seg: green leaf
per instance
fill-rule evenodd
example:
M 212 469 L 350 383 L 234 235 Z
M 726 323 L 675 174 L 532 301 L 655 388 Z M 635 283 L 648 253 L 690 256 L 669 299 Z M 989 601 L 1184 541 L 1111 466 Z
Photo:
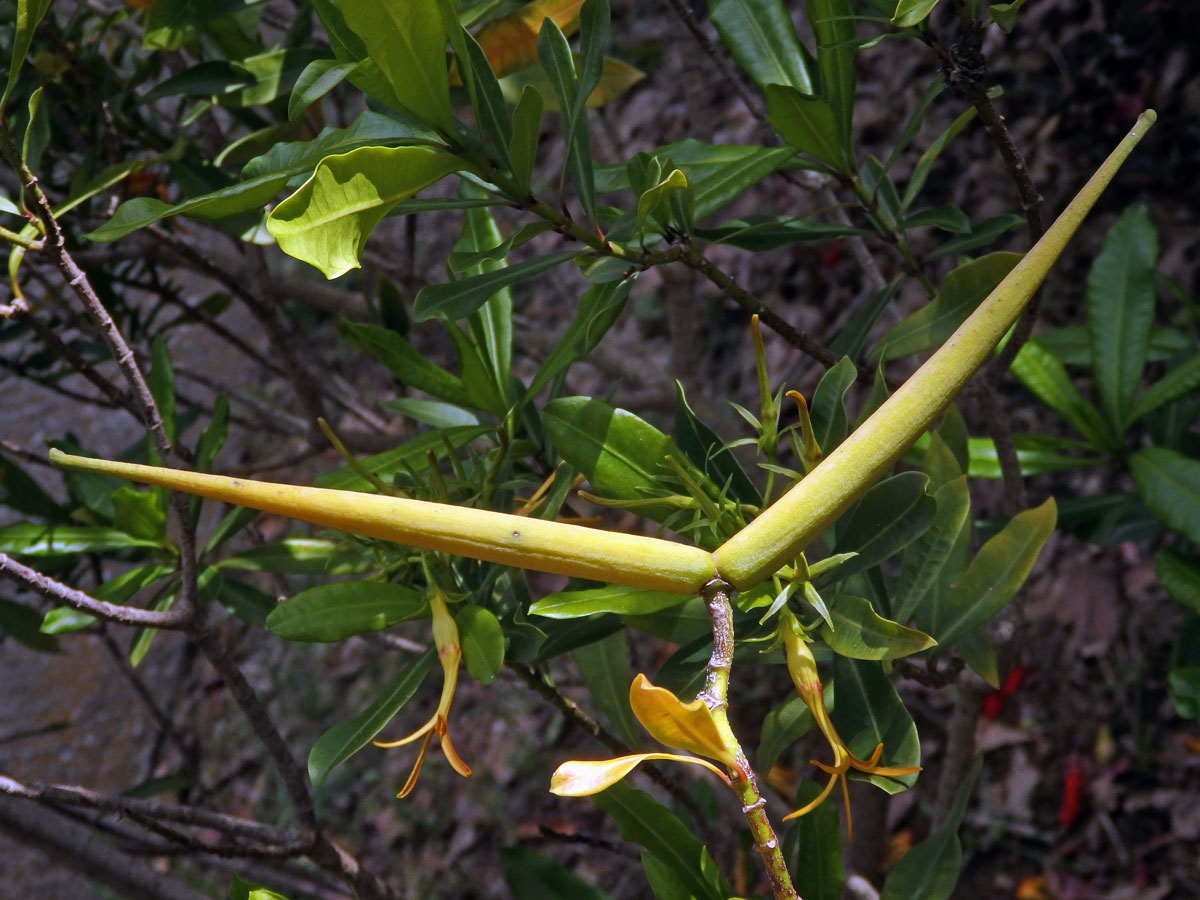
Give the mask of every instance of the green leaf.
M 187 97 L 205 97 L 231 94 L 254 83 L 254 78 L 249 72 L 226 61 L 206 61 L 185 69 L 159 83 L 142 97 L 142 103 L 152 103 L 163 98 L 180 96 Z
M 936 506 L 933 524 L 906 549 L 902 561 L 900 575 L 893 598 L 893 610 L 897 621 L 905 622 L 913 615 L 938 582 L 940 576 L 963 529 L 968 527 L 970 499 L 966 475 L 961 475 L 940 486 L 933 495 Z
M 504 663 L 505 639 L 499 620 L 489 609 L 473 604 L 465 604 L 455 617 L 464 662 L 470 675 L 482 684 L 490 684 L 494 682 Z
M 532 399 L 575 362 L 583 358 L 594 349 L 620 316 L 637 276 L 635 274 L 617 281 L 593 285 L 579 299 L 574 317 L 534 375 L 528 387 L 527 396 Z
M 176 50 L 191 37 L 193 29 L 206 23 L 213 18 L 213 9 L 208 0 L 156 0 L 146 12 L 144 24 L 143 48 L 153 50 Z
M 825 802 L 796 820 L 784 836 L 783 850 L 785 858 L 792 863 L 793 880 L 797 893 L 806 900 L 841 900 L 844 880 L 842 854 L 843 843 L 836 803 Z M 795 799 L 795 806 L 799 808 L 814 800 L 822 787 L 809 779 L 803 779 Z
M 250 585 L 231 578 L 219 577 L 218 582 L 219 593 L 216 598 L 228 611 L 242 621 L 258 629 L 265 629 L 267 616 L 277 607 L 276 599 Z
M 431 425 L 436 428 L 470 426 L 480 425 L 480 419 L 477 414 L 458 406 L 438 401 L 433 401 L 407 397 L 402 397 L 382 403 L 384 407 L 396 411 L 409 418 Z
M 1055 529 L 1057 509 L 1051 497 L 1038 507 L 1017 514 L 995 535 L 984 544 L 971 562 L 962 578 L 954 585 L 939 604 L 918 608 L 917 624 L 937 639 L 941 645 L 948 646 L 986 621 L 1008 603 L 1027 578 L 1043 547 Z
M 348 581 L 322 585 L 300 592 L 277 606 L 267 618 L 267 629 L 286 640 L 313 642 L 334 642 L 357 634 L 380 631 L 395 623 L 423 615 L 428 606 L 420 592 L 395 584 L 374 581 Z
M 8 69 L 8 75 L 3 95 L 0 95 L 0 114 L 16 82 L 36 30 L 51 4 L 51 0 L 17 0 L 15 24 L 12 34 L 11 54 Z
M 663 460 L 669 455 L 681 463 L 686 456 L 667 436 L 634 414 L 611 406 L 589 397 L 570 397 L 551 400 L 542 413 L 547 434 L 556 451 L 585 475 L 596 493 L 615 500 L 643 500 L 670 492 L 670 470 Z M 640 512 L 657 521 L 676 512 L 674 507 L 664 504 L 638 507 Z
M 425 392 L 457 406 L 471 406 L 471 397 L 461 379 L 430 361 L 405 338 L 391 329 L 343 319 L 340 324 L 340 330 L 350 343 L 381 362 L 404 384 Z
M 566 250 L 537 257 L 514 265 L 498 268 L 454 282 L 424 287 L 416 296 L 413 307 L 413 319 L 417 322 L 438 318 L 451 321 L 463 318 L 473 313 L 490 298 L 502 289 L 546 271 L 576 256 L 578 251 Z
M 881 900 L 948 900 L 957 884 L 961 862 L 961 847 L 957 833 L 982 765 L 982 756 L 977 756 L 966 777 L 956 790 L 952 806 L 944 822 L 924 841 L 905 854 L 889 873 L 882 891 Z
M 550 20 L 544 22 L 538 34 L 538 54 L 563 114 L 564 155 L 563 172 L 573 183 L 587 222 L 594 226 L 596 222 L 595 186 L 588 120 L 584 103 L 599 76 L 599 66 L 602 61 L 591 56 L 581 57 L 578 71 L 568 44 L 557 24 Z M 601 0 L 587 0 L 581 10 L 581 30 L 590 53 L 602 48 L 607 35 L 609 10 L 607 4 Z M 605 34 L 595 35 L 596 28 L 600 28 Z
M 966 214 L 960 208 L 950 205 L 944 205 L 920 211 L 909 216 L 903 221 L 902 226 L 904 230 L 918 227 L 931 226 L 956 234 L 961 234 L 969 232 L 971 227 L 970 221 Z
M 812 396 L 810 414 L 816 440 L 824 455 L 828 456 L 845 438 L 848 430 L 848 420 L 844 403 L 845 395 L 857 378 L 857 370 L 852 360 L 844 356 L 823 374 Z
M 456 133 L 456 121 L 451 111 L 445 51 L 446 38 L 440 13 L 433 2 L 338 2 L 338 6 L 345 24 L 361 41 L 364 52 L 359 58 L 372 60 L 390 84 L 400 112 L 448 135 Z
M 166 514 L 161 503 L 161 493 L 153 490 L 147 491 L 125 486 L 112 493 L 112 500 L 114 511 L 113 523 L 114 527 L 134 537 L 161 544 L 166 543 Z
M 697 417 L 688 403 L 682 383 L 676 381 L 675 427 L 675 438 L 679 445 L 694 463 L 718 485 L 729 484 L 731 496 L 739 502 L 757 505 L 761 504 L 762 498 L 754 484 L 745 473 L 735 455 L 709 426 Z
M 288 120 L 295 120 L 312 104 L 324 96 L 349 76 L 361 64 L 357 62 L 341 62 L 331 59 L 318 59 L 309 63 L 296 80 L 289 99 L 288 112 Z
M 1103 247 L 1092 264 L 1087 283 L 1087 322 L 1094 378 L 1104 412 L 1115 433 L 1121 434 L 1131 419 L 1131 405 L 1146 363 L 1155 305 L 1154 269 L 1158 253 L 1157 235 L 1144 204 L 1134 204 L 1129 207 L 1107 233 Z
M 1163 377 L 1148 387 L 1135 401 L 1128 417 L 1129 422 L 1133 422 L 1166 405 L 1186 396 L 1193 395 L 1200 389 L 1200 353 L 1195 353 L 1184 361 L 1167 371 Z
M 696 900 L 724 900 L 731 895 L 731 890 L 719 872 L 711 855 L 680 819 L 648 795 L 623 784 L 618 784 L 595 796 L 594 803 L 615 821 L 622 839 L 639 845 L 670 869 Z
M 937 502 L 926 491 L 930 477 L 920 472 L 905 472 L 887 479 L 875 485 L 852 507 L 838 525 L 834 554 L 853 553 L 859 554 L 835 569 L 819 583 L 840 580 L 882 562 L 920 536 L 935 521 Z
M 866 598 L 849 595 L 836 595 L 828 601 L 833 628 L 823 623 L 820 628 L 821 636 L 834 652 L 843 656 L 866 660 L 888 660 L 901 658 L 934 646 L 936 642 L 928 635 L 879 616 Z
M 34 651 L 56 653 L 61 651 L 58 641 L 50 634 L 41 630 L 43 616 L 35 610 L 18 603 L 0 597 L 0 639 L 7 635 L 22 645 Z
M 152 197 L 139 197 L 123 202 L 107 222 L 83 236 L 94 242 L 111 242 L 169 216 L 182 215 L 203 221 L 214 221 L 264 207 L 284 188 L 288 180 L 287 174 L 269 173 L 258 177 L 236 183 L 209 193 L 175 204 L 169 204 Z
M 38 557 L 77 556 L 82 554 L 144 548 L 163 548 L 159 541 L 136 537 L 118 529 L 99 526 L 44 525 L 28 522 L 17 522 L 0 529 L 0 552 L 20 557 Z
M 514 177 L 518 188 L 524 192 L 529 192 L 533 168 L 537 153 L 544 102 L 541 93 L 531 85 L 526 85 L 512 114 L 512 138 L 508 149 Z
M 1200 719 L 1200 666 L 1182 666 L 1174 668 L 1169 674 L 1168 679 L 1171 697 L 1176 712 L 1181 718 Z
M 632 712 L 629 699 L 632 675 L 630 670 L 626 631 L 622 630 L 573 650 L 571 654 L 590 696 L 614 733 L 633 751 L 637 751 L 644 742 L 643 733 Z
M 284 252 L 315 266 L 331 279 L 359 266 L 359 257 L 374 226 L 398 203 L 461 167 L 460 159 L 450 154 L 430 147 L 364 147 L 322 160 L 309 180 L 296 192 L 278 204 L 268 217 L 267 228 Z
M 768 124 L 786 141 L 794 147 L 835 169 L 843 168 L 844 163 L 838 141 L 837 122 L 833 110 L 827 101 L 821 98 L 803 93 L 789 86 L 780 84 L 767 84 L 764 90 L 768 107 Z
M 494 293 L 476 310 L 469 314 L 467 326 L 474 344 L 479 350 L 498 401 L 495 405 L 500 416 L 512 406 L 512 376 L 511 371 L 513 299 L 507 285 Z M 460 267 L 459 272 L 468 277 L 479 276 L 509 268 L 503 252 L 495 259 L 484 256 L 488 250 L 504 244 L 500 230 L 490 212 L 485 207 L 463 211 L 463 233 L 452 249 L 451 257 L 461 260 L 475 256 L 479 261 Z M 538 222 L 521 229 L 512 237 L 512 246 L 517 246 L 540 233 L 546 223 Z M 482 196 L 482 190 L 463 182 L 459 192 L 464 196 Z
M 0 454 L 0 504 L 19 513 L 52 521 L 62 521 L 66 516 L 66 512 L 41 487 L 32 477 L 10 460 Z
M 688 186 L 687 178 L 681 170 L 675 168 L 665 178 L 642 193 L 638 199 L 636 217 L 639 228 L 644 227 L 647 219 L 656 213 L 658 209 L 671 193 L 678 191 L 686 190 Z
M 360 460 L 360 466 L 386 482 L 401 472 L 422 472 L 428 467 L 430 454 L 439 459 L 477 438 L 492 431 L 488 426 L 466 426 L 427 432 L 394 448 Z M 314 481 L 314 486 L 343 490 L 374 491 L 373 486 L 348 465 L 317 477 Z
M 345 539 L 337 540 L 295 537 L 253 547 L 215 563 L 218 569 L 272 572 L 283 574 L 334 576 L 360 574 L 370 571 L 375 563 L 361 546 Z
M 358 715 L 329 729 L 317 740 L 309 754 L 307 765 L 309 777 L 314 786 L 320 786 L 334 769 L 373 739 L 411 698 L 424 680 L 436 656 L 435 651 L 431 648 L 412 661 L 387 685 L 382 689 L 376 699 Z
M 959 266 L 948 273 L 937 295 L 927 304 L 909 315 L 890 329 L 880 341 L 869 359 L 872 365 L 927 350 L 941 345 L 983 301 L 1020 260 L 1021 254 L 1006 252 L 994 252 Z
M 805 0 L 805 10 L 817 42 L 817 61 L 820 78 L 820 94 L 831 108 L 836 125 L 835 135 L 840 155 L 839 161 L 843 170 L 848 171 L 854 167 L 854 156 L 851 130 L 856 84 L 854 64 L 856 33 L 856 17 L 849 0 Z
M 897 296 L 903 280 L 903 276 L 897 276 L 880 290 L 867 295 L 856 310 L 846 322 L 842 330 L 829 344 L 830 352 L 840 356 L 859 357 L 869 335 L 879 318 Z
M 129 657 L 130 666 L 136 668 L 145 658 L 158 631 L 154 628 L 139 628 L 134 631 L 134 636 L 130 646 Z M 162 612 L 169 611 L 177 598 L 177 591 L 178 581 L 176 580 L 165 588 L 150 607 L 151 611 Z M 203 594 L 203 573 L 201 579 L 201 591 Z
M 1021 349 L 1012 363 L 1011 370 L 1021 383 L 1044 403 L 1062 416 L 1081 434 L 1099 448 L 1111 447 L 1117 442 L 1100 412 L 1076 388 L 1062 363 L 1042 348 L 1036 340 L 1030 340 Z
M 772 84 L 787 85 L 807 94 L 815 93 L 816 79 L 807 56 L 800 43 L 786 5 L 780 0 L 708 0 L 710 18 L 723 43 L 737 63 L 755 84 L 762 88 Z
M 599 613 L 615 613 L 621 615 L 647 615 L 679 604 L 688 598 L 682 595 L 617 585 L 611 585 L 600 588 L 559 592 L 545 596 L 528 607 L 530 614 L 555 619 L 579 618 Z
M 1149 447 L 1136 452 L 1129 463 L 1139 495 L 1155 516 L 1169 527 L 1179 532 L 1195 544 L 1200 544 L 1200 461 L 1163 447 Z
M 1196 613 L 1200 613 L 1200 561 L 1193 557 L 1188 557 L 1171 549 L 1162 549 L 1155 554 L 1155 571 L 1160 582 L 1172 598 Z
M 147 381 L 162 419 L 165 434 L 172 444 L 176 438 L 176 400 L 174 390 L 174 372 L 165 341 L 161 336 L 156 336 L 152 343 L 151 354 L 151 368 L 147 376 Z
M 712 242 L 725 243 L 745 249 L 759 251 L 774 249 L 792 243 L 804 241 L 823 241 L 835 238 L 866 235 L 866 230 L 853 227 L 812 221 L 801 217 L 754 215 L 736 219 L 728 220 L 712 228 L 695 229 L 696 236 Z M 794 153 L 788 148 L 779 148 L 793 158 Z
M 767 773 L 774 766 L 786 749 L 797 741 L 813 727 L 814 719 L 811 711 L 799 696 L 791 696 L 764 717 L 761 731 L 760 740 L 755 757 L 755 766 L 760 773 Z M 826 691 L 826 702 L 833 691 Z
M 1010 230 L 1024 225 L 1026 221 L 1023 216 L 1013 213 L 1007 213 L 992 217 L 972 226 L 970 233 L 960 235 L 945 242 L 936 249 L 925 255 L 925 260 L 930 261 L 947 256 L 960 255 L 989 244 Z
M 913 27 L 918 25 L 926 19 L 940 0 L 898 0 L 891 22 L 898 27 Z
M 609 900 L 608 896 L 583 880 L 559 863 L 547 857 L 519 846 L 500 849 L 500 865 L 502 875 L 514 900 Z
M 1010 32 L 1015 26 L 1018 13 L 1026 0 L 1012 0 L 1012 2 L 989 4 L 988 10 L 994 22 L 1006 33 Z
M 884 745 L 878 765 L 892 767 L 916 766 L 920 764 L 920 745 L 915 725 L 894 687 L 877 662 L 857 660 L 834 654 L 833 673 L 838 698 L 832 716 L 835 727 L 853 754 L 861 758 L 869 757 L 879 743 Z M 913 786 L 919 772 L 894 778 L 872 775 L 863 778 L 892 794 Z
M 712 171 L 698 172 L 694 166 L 689 166 L 688 171 L 694 207 L 693 214 L 696 221 L 702 220 L 719 210 L 758 183 L 768 175 L 784 167 L 794 159 L 795 155 L 789 147 L 772 147 L 768 148 L 751 148 L 753 152 L 744 153 Z M 683 160 L 675 160 L 683 165 Z

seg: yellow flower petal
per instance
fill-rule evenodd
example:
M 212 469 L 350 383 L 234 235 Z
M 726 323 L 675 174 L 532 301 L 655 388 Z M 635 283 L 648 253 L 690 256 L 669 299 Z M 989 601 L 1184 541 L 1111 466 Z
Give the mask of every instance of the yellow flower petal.
M 629 697 L 632 710 L 640 723 L 657 741 L 668 746 L 676 747 L 718 760 L 732 766 L 734 760 L 719 732 L 710 710 L 700 698 L 685 704 L 669 690 L 655 686 L 642 674 L 638 674 L 632 683 Z
M 642 762 L 658 759 L 698 765 L 710 770 L 729 785 L 729 780 L 725 773 L 709 762 L 698 758 L 666 753 L 652 752 L 607 760 L 589 761 L 568 761 L 559 766 L 552 777 L 550 792 L 560 796 L 588 796 L 604 790 L 621 780 Z
M 418 753 L 416 760 L 408 778 L 401 790 L 397 795 L 398 798 L 405 798 L 414 788 L 418 779 L 430 742 L 433 736 L 433 730 L 429 729 L 426 733 Z

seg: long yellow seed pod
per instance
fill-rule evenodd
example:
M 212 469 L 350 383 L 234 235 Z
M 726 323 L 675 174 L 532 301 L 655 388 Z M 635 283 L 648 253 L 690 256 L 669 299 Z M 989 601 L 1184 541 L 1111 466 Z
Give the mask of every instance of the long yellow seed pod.
M 1009 329 L 1071 237 L 1126 158 L 1157 118 L 1153 110 L 1147 110 L 1050 228 L 946 343 L 850 436 L 785 495 L 714 553 L 720 575 L 737 589 L 747 589 L 790 562 L 890 468 L 964 386 Z
M 51 449 L 49 458 L 56 465 L 106 474 L 237 504 L 351 533 L 412 546 L 551 573 L 591 579 L 680 594 L 694 594 L 716 574 L 711 553 L 695 547 L 656 538 L 618 533 L 484 510 L 356 492 L 279 484 L 75 456 Z

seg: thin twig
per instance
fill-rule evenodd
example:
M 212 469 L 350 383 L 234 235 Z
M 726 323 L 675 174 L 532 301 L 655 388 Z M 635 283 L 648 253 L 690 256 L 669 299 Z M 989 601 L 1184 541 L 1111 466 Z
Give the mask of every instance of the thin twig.
M 109 622 L 134 627 L 156 628 L 168 630 L 186 630 L 190 625 L 190 617 L 180 610 L 161 612 L 117 605 L 92 597 L 81 591 L 70 587 L 18 562 L 7 554 L 0 553 L 0 575 L 6 575 L 49 600 L 66 605 Z

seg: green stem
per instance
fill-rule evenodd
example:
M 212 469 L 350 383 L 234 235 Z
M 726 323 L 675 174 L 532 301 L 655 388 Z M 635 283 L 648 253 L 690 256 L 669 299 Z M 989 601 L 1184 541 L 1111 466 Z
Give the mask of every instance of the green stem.
M 758 787 L 755 774 L 728 720 L 728 688 L 734 650 L 733 612 L 729 597 L 729 584 L 715 578 L 702 588 L 702 596 L 706 603 L 713 632 L 714 646 L 707 669 L 705 686 L 699 695 L 709 708 L 726 749 L 736 760 L 730 770 L 731 788 L 740 800 L 754 843 L 772 887 L 773 896 L 778 900 L 801 900 L 794 887 L 775 832 L 765 810 L 766 801 Z

